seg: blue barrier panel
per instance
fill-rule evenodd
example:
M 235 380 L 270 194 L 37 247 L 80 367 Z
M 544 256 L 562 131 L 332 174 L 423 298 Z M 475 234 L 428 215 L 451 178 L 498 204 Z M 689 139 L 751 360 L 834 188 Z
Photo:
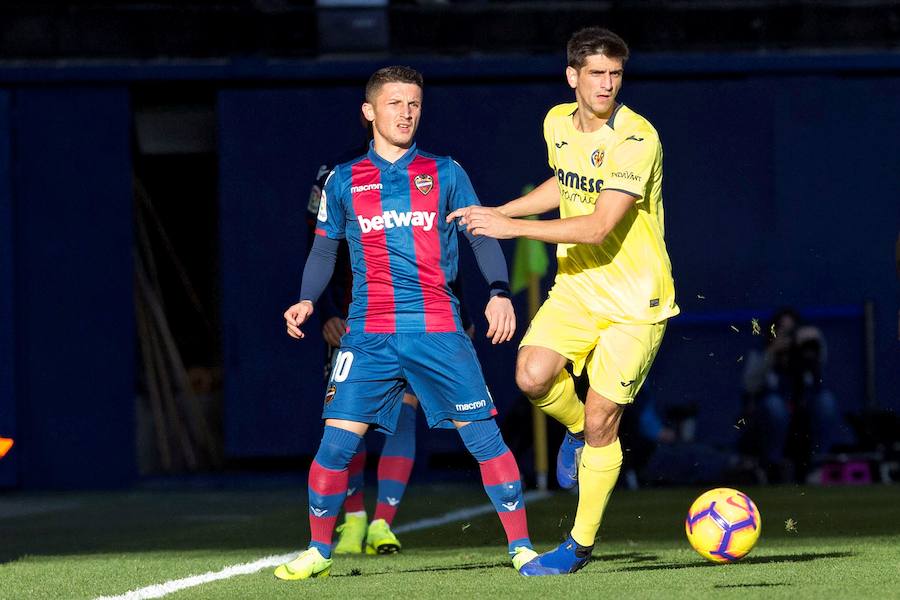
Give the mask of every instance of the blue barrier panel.
M 21 482 L 24 487 L 85 488 L 127 486 L 136 475 L 135 446 L 135 348 L 133 282 L 132 187 L 130 145 L 131 116 L 127 89 L 114 88 L 63 88 L 16 91 L 14 101 L 14 155 L 16 159 L 15 211 L 16 245 L 16 379 L 18 443 Z
M 219 98 L 220 215 L 225 413 L 224 417 L 225 449 L 227 456 L 258 457 L 315 453 L 322 429 L 320 418 L 324 387 L 322 379 L 323 344 L 317 318 L 305 330 L 311 335 L 299 342 L 286 336 L 282 313 L 299 295 L 300 274 L 306 257 L 306 208 L 318 165 L 340 154 L 365 137 L 357 118 L 362 92 L 354 87 L 326 97 L 318 90 L 221 91 Z
M 868 73 L 850 77 L 795 60 L 790 68 L 754 68 L 748 61 L 745 76 L 735 78 L 710 67 L 715 77 L 655 78 L 653 70 L 640 70 L 626 82 L 620 99 L 650 119 L 660 133 L 664 148 L 666 236 L 684 317 L 674 321 L 652 373 L 661 403 L 693 400 L 734 412 L 739 396 L 740 366 L 736 360 L 754 341 L 735 342 L 731 329 L 704 332 L 709 349 L 677 342 L 675 331 L 705 324 L 690 319 L 737 306 L 860 306 L 869 298 L 875 299 L 878 397 L 881 406 L 897 407 L 900 372 L 893 367 L 900 355 L 895 340 L 896 282 L 891 261 L 900 208 L 894 193 L 900 186 L 896 147 L 891 145 L 900 130 L 900 77 Z M 319 83 L 312 89 L 228 92 L 221 121 L 223 203 L 241 200 L 243 208 L 223 224 L 225 302 L 245 299 L 226 310 L 242 333 L 225 331 L 226 345 L 240 354 L 241 369 L 228 398 L 230 439 L 248 433 L 230 452 L 264 453 L 309 447 L 306 443 L 277 441 L 278 434 L 296 435 L 293 396 L 304 396 L 316 368 L 290 375 L 292 383 L 271 383 L 295 367 L 320 362 L 319 350 L 311 344 L 282 347 L 271 316 L 272 339 L 256 337 L 264 319 L 253 314 L 252 296 L 266 297 L 288 253 L 301 242 L 301 233 L 286 233 L 279 218 L 255 213 L 285 211 L 285 204 L 269 204 L 296 184 L 302 188 L 294 214 L 302 212 L 307 176 L 290 179 L 286 165 L 290 156 L 301 171 L 312 172 L 319 161 L 308 140 L 341 148 L 353 136 L 359 87 Z M 423 149 L 456 157 L 469 173 L 483 203 L 490 205 L 515 197 L 525 183 L 539 183 L 549 176 L 540 126 L 548 106 L 572 99 L 563 82 L 534 74 L 507 82 L 498 74 L 464 83 L 444 63 L 416 65 L 439 73 L 427 83 L 419 142 Z M 833 345 L 829 373 L 847 411 L 861 408 L 862 338 L 855 312 L 829 325 L 825 335 Z M 475 343 L 502 416 L 518 396 L 513 377 L 515 346 L 493 347 L 478 338 Z M 470 310 L 483 334 L 483 282 L 464 243 L 460 266 Z M 244 362 L 249 352 L 259 378 L 247 381 Z M 258 414 L 246 417 L 253 397 L 262 396 Z M 526 306 L 517 298 L 522 333 L 526 325 Z M 296 289 L 292 278 L 277 291 L 286 297 Z M 267 314 L 280 315 L 281 303 L 268 301 Z M 742 65 L 727 60 L 718 67 L 740 71 Z M 815 71 L 815 77 L 799 77 L 793 69 Z M 514 244 L 502 242 L 510 261 Z M 297 358 L 284 362 L 284 352 L 295 352 Z M 272 435 L 262 442 L 259 432 L 269 430 Z M 809 314 L 814 323 L 828 315 Z M 251 196 L 262 201 L 251 211 Z M 253 291 L 233 292 L 239 284 Z M 853 139 L 852 152 L 842 140 Z M 750 320 L 737 324 L 746 332 Z
M 15 325 L 13 313 L 14 283 L 14 261 L 13 257 L 14 243 L 13 210 L 11 194 L 10 163 L 10 94 L 3 90 L 0 94 L 0 437 L 16 438 L 16 419 L 14 387 Z M 0 461 L 0 487 L 13 486 L 18 482 L 17 463 L 18 447 Z

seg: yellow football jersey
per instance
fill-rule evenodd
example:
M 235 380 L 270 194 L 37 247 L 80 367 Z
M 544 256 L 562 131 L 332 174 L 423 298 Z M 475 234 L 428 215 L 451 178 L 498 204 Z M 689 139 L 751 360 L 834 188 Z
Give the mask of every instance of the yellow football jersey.
M 629 323 L 656 323 L 678 314 L 670 263 L 664 240 L 662 189 L 662 150 L 657 132 L 647 120 L 623 105 L 618 105 L 606 125 L 594 132 L 586 133 L 576 129 L 572 119 L 578 104 L 568 103 L 553 107 L 545 118 L 544 129 L 549 165 L 556 175 L 560 192 L 560 216 L 564 218 L 592 213 L 600 192 L 605 189 L 620 190 L 636 197 L 636 202 L 601 244 L 557 244 L 558 274 L 551 294 L 573 295 L 588 309 L 612 322 Z

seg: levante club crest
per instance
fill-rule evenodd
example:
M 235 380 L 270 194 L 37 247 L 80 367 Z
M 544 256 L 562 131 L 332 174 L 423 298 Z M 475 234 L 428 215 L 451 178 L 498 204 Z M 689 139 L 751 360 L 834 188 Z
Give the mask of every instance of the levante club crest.
M 414 182 L 416 187 L 423 195 L 427 195 L 433 187 L 433 176 L 425 174 L 420 174 L 415 177 Z

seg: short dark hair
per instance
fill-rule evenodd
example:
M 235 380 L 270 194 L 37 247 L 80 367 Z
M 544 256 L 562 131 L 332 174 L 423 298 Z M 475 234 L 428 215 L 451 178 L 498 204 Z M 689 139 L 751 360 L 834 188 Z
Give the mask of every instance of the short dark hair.
M 422 74 L 413 68 L 405 66 L 389 66 L 380 69 L 373 73 L 366 84 L 365 93 L 366 102 L 372 103 L 375 97 L 383 85 L 389 83 L 405 83 L 417 85 L 421 89 L 425 88 Z
M 567 59 L 568 65 L 578 70 L 585 65 L 588 56 L 601 54 L 609 58 L 616 58 L 621 59 L 623 63 L 627 61 L 629 54 L 629 48 L 621 37 L 607 29 L 595 26 L 584 28 L 574 33 L 570 38 L 567 44 Z

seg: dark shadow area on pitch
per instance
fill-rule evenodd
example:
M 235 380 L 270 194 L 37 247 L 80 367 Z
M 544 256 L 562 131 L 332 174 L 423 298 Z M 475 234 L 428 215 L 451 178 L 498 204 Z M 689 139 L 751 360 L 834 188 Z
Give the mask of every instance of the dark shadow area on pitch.
M 593 555 L 590 562 L 598 562 L 621 561 L 636 563 L 640 563 L 653 562 L 659 559 L 658 555 L 636 552 L 632 552 L 628 553 Z
M 806 562 L 823 559 L 832 558 L 844 558 L 854 556 L 856 553 L 846 552 L 830 552 L 828 553 L 810 553 L 800 554 L 778 555 L 746 558 L 735 564 L 764 564 L 784 562 Z M 619 571 L 638 571 L 672 569 L 701 568 L 721 566 L 722 563 L 704 562 L 698 563 L 665 563 L 661 564 L 624 567 Z
M 784 583 L 746 583 L 744 584 L 722 584 L 712 586 L 717 589 L 745 588 L 766 587 L 780 587 L 789 586 L 792 584 Z
M 450 566 L 440 566 L 409 569 L 393 569 L 389 571 L 380 571 L 364 572 L 358 569 L 353 569 L 350 573 L 339 575 L 331 575 L 332 578 L 339 577 L 357 577 L 378 576 L 390 574 L 422 573 L 441 572 L 465 571 L 473 569 L 498 568 L 499 567 L 508 568 L 510 563 L 507 561 L 496 561 L 492 562 L 474 563 Z

